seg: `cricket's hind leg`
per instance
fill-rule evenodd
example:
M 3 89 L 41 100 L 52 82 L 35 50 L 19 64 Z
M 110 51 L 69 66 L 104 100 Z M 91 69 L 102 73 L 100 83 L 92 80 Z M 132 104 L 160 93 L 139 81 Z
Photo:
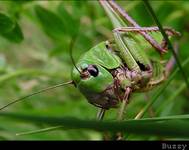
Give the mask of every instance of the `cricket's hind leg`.
M 120 32 L 140 32 L 142 31 L 149 32 L 156 31 L 154 32 L 158 31 L 160 32 L 158 27 L 154 26 L 152 27 L 121 27 L 113 29 L 116 30 Z M 165 31 L 167 35 L 171 36 L 176 35 L 180 36 L 180 33 L 169 27 L 163 27 L 163 28 Z
M 125 33 L 128 32 L 135 32 L 142 35 L 142 32 L 160 32 L 158 27 L 120 27 L 115 29 L 114 30 L 114 31 L 119 32 Z M 151 39 L 147 39 L 147 40 L 152 46 L 153 47 L 157 50 L 159 51 L 160 50 L 156 48 L 159 47 L 161 47 L 161 50 L 162 48 L 165 53 L 167 50 L 167 43 L 164 38 L 163 40 L 162 38 L 162 42 L 160 44 L 155 41 L 154 40 L 152 37 Z M 173 36 L 180 36 L 181 34 L 173 29 L 169 27 L 164 27 L 163 29 L 164 29 L 166 34 L 168 34 L 166 35 L 170 37 Z

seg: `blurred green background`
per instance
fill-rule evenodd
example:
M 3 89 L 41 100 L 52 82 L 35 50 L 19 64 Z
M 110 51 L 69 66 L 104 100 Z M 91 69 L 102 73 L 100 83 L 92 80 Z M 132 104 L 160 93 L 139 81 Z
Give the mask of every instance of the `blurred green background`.
M 73 49 L 73 53 L 75 61 L 84 53 L 92 47 L 104 40 L 111 39 L 112 35 L 112 26 L 105 13 L 97 1 L 35 1 L 30 0 L 26 1 L 0 1 L 0 107 L 15 99 L 51 85 L 61 83 L 70 80 L 70 73 L 73 67 L 69 54 L 69 45 L 71 38 L 75 35 L 80 25 L 80 32 Z M 73 117 L 85 119 L 96 119 L 97 108 L 89 104 L 85 98 L 80 94 L 78 90 L 71 86 L 66 86 L 37 95 L 17 104 L 11 106 L 3 111 L 12 112 L 37 116 L 41 115 L 59 117 Z M 0 139 L 3 140 L 102 140 L 102 133 L 89 130 L 74 129 L 49 131 L 42 133 L 28 135 L 16 136 L 16 133 L 28 131 L 32 131 L 48 127 L 47 125 L 39 124 L 33 124 L 22 121 L 17 121 L 6 118 L 0 118 Z M 179 58 L 181 62 L 187 59 L 189 55 L 188 47 L 189 37 L 189 2 L 181 1 L 152 1 L 151 4 L 154 9 L 157 16 L 163 26 L 168 26 L 172 27 L 181 33 L 182 37 L 178 39 L 179 47 Z M 185 86 L 182 75 L 179 72 L 174 79 L 154 104 L 148 114 L 145 116 L 163 116 L 185 114 L 189 113 L 189 100 L 188 102 L 189 93 Z M 156 26 L 152 18 L 141 1 L 117 1 L 141 26 Z M 127 110 L 125 118 L 134 118 L 156 91 L 157 88 L 148 93 L 148 97 L 146 100 L 146 94 L 142 93 L 133 94 Z M 128 140 L 155 140 L 162 139 L 162 137 L 152 136 L 145 136 L 131 135 Z M 113 109 L 108 111 L 105 117 L 106 120 L 116 120 L 117 109 Z M 187 76 L 189 72 L 188 65 L 184 69 Z

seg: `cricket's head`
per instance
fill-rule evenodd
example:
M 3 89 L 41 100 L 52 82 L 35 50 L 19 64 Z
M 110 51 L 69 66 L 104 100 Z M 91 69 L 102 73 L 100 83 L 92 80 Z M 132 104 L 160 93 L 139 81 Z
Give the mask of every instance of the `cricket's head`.
M 91 103 L 97 106 L 101 107 L 104 104 L 102 103 L 107 103 L 103 100 L 104 98 L 108 100 L 104 94 L 108 88 L 112 85 L 113 85 L 114 81 L 112 74 L 106 69 L 103 67 L 97 64 L 93 64 L 85 62 L 80 62 L 77 66 L 79 70 L 79 71 L 75 68 L 73 69 L 72 74 L 72 79 L 75 85 L 88 100 Z
M 113 78 L 110 72 L 101 66 L 97 64 L 93 64 L 85 62 L 80 62 L 82 63 L 77 64 L 77 69 L 78 67 L 79 71 L 78 70 L 74 68 L 72 72 L 72 79 L 74 82 L 77 88 L 78 88 L 82 91 L 88 91 L 92 93 L 100 93 L 104 91 L 112 82 L 113 84 Z
M 121 64 L 121 60 L 117 56 L 110 52 L 107 48 L 107 42 L 101 42 L 92 48 L 81 56 L 77 63 L 76 64 L 72 58 L 72 60 L 74 67 L 73 71 L 72 72 L 72 78 L 73 82 L 75 85 L 83 95 L 87 98 L 88 102 L 96 106 L 106 108 L 114 107 L 115 105 L 116 97 L 115 99 L 114 88 L 114 79 L 112 73 L 109 71 L 118 68 Z M 72 53 L 69 55 L 72 56 Z

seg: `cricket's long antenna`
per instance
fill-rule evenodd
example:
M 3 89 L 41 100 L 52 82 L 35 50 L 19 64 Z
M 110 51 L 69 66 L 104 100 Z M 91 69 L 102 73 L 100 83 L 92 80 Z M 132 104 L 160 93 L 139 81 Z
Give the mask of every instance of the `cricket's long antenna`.
M 76 38 L 74 37 L 71 39 L 69 51 L 70 53 L 70 57 L 72 62 L 74 66 L 81 75 L 81 72 L 77 67 L 73 58 L 73 53 L 72 52 L 74 44 L 76 40 Z
M 78 30 L 76 34 L 77 35 L 72 36 L 72 37 L 69 47 L 69 51 L 71 60 L 73 64 L 77 71 L 81 74 L 81 72 L 77 67 L 75 62 L 73 58 L 73 53 L 72 52 L 73 48 L 78 36 L 80 28 L 80 22 L 79 24 Z
M 32 96 L 43 92 L 57 88 L 63 86 L 71 84 L 73 84 L 73 81 L 69 81 L 67 82 L 62 83 L 52 86 L 48 87 L 43 89 L 30 94 L 22 97 L 15 100 L 0 108 L 0 111 L 13 104 L 21 101 Z

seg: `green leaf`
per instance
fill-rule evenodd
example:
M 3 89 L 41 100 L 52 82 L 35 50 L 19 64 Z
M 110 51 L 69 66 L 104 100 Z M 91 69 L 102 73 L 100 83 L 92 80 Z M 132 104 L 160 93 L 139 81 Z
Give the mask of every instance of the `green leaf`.
M 64 127 L 62 126 L 52 126 L 54 127 L 50 127 L 37 130 L 30 131 L 18 133 L 16 135 L 18 136 L 23 135 L 34 134 L 38 133 L 49 132 L 49 131 L 59 129 Z
M 9 41 L 17 43 L 20 43 L 24 38 L 23 34 L 19 25 L 18 24 L 17 22 L 15 26 L 10 32 L 3 33 L 2 36 L 9 40 Z
M 67 31 L 68 31 L 68 34 L 73 37 L 74 36 L 77 34 L 79 27 L 79 22 L 80 24 L 79 19 L 80 18 L 74 18 L 72 17 L 74 16 L 69 13 L 68 12 L 65 8 L 65 5 L 62 3 L 61 3 L 58 8 L 58 12 L 60 15 Z
M 9 32 L 10 31 L 14 28 L 15 24 L 13 20 L 7 16 L 2 13 L 0 13 L 0 34 Z
M 35 10 L 37 17 L 39 20 L 43 28 L 47 35 L 48 35 L 52 38 L 57 39 L 61 39 L 63 35 L 64 36 L 65 36 L 66 30 L 64 25 L 62 21 L 59 16 L 52 12 L 38 5 L 35 8 Z

